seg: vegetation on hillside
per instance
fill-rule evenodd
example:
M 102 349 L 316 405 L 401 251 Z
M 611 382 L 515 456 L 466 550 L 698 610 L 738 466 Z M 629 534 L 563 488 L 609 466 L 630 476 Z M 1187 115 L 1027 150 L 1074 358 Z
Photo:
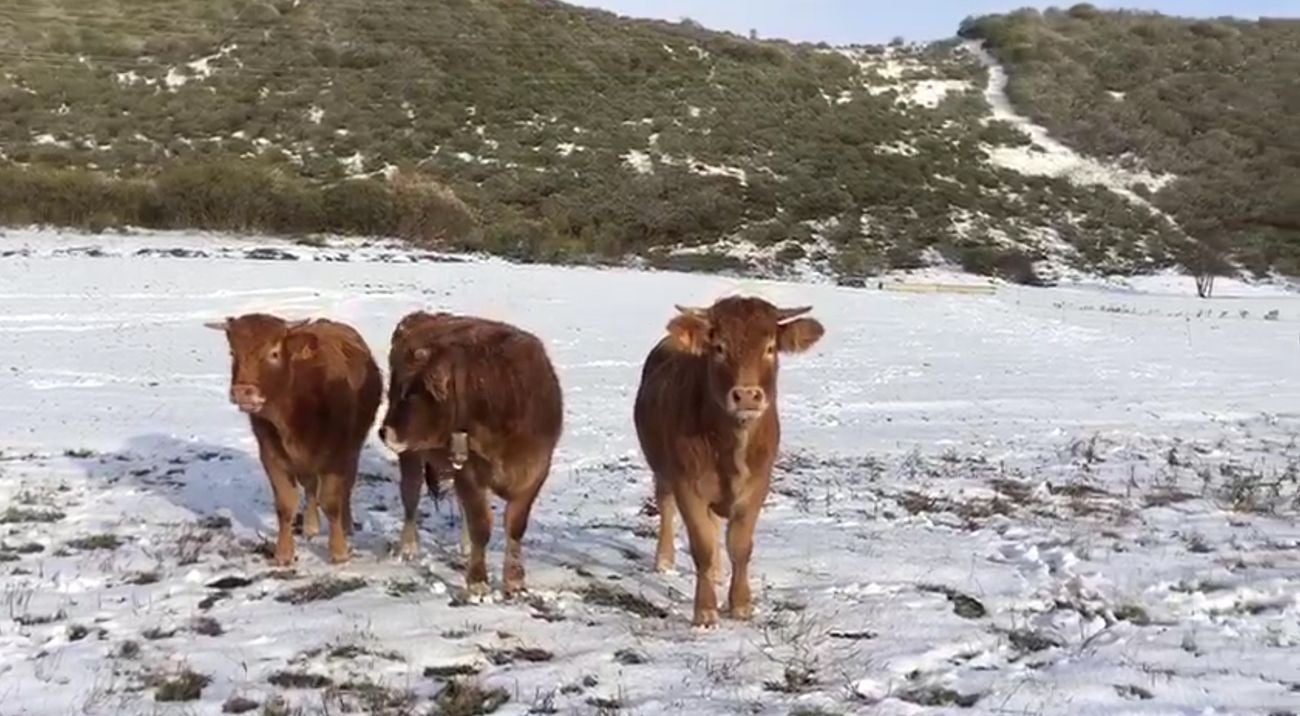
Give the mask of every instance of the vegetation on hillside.
M 684 24 L 631 20 L 546 0 L 12 0 L 0 14 L 0 222 L 391 234 L 454 248 L 483 250 L 524 260 L 616 262 L 634 254 L 676 268 L 780 270 L 802 264 L 853 276 L 945 258 L 975 271 L 1037 281 L 1039 258 L 1067 259 L 1082 269 L 1126 272 L 1168 265 L 1181 251 L 1182 238 L 1166 221 L 1105 189 L 1016 173 L 987 161 L 990 147 L 1025 145 L 1029 138 L 990 118 L 981 90 L 986 71 L 956 43 L 850 50 L 745 39 Z M 942 89 L 928 98 L 912 90 L 927 82 Z M 754 247 L 747 258 L 725 248 L 739 243 Z
M 1300 270 L 1300 86 L 1300 19 L 1191 20 L 1137 12 L 1103 12 L 1090 5 L 1077 5 L 1067 10 L 1028 10 L 967 20 L 960 31 L 964 37 L 982 39 L 1010 72 L 1008 93 L 1017 106 L 1072 146 L 1091 155 L 1129 161 L 1139 159 L 1150 169 L 1180 177 L 1154 196 L 1156 205 L 1173 215 L 1187 233 L 1201 242 L 1201 248 L 1183 259 L 1193 267 L 1212 267 L 1224 257 L 1261 274 L 1273 268 L 1295 276 Z

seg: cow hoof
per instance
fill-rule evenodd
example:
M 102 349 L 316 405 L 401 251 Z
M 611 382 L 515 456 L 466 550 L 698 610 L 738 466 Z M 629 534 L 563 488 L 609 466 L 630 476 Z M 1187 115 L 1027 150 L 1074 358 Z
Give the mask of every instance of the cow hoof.
M 728 608 L 726 615 L 729 619 L 740 621 L 750 621 L 753 617 L 754 613 L 754 609 L 752 605 L 742 605 L 740 606 L 733 606 Z
M 696 612 L 694 619 L 692 623 L 694 628 L 707 631 L 717 629 L 719 622 L 719 615 L 717 610 L 703 610 Z
M 476 582 L 468 584 L 466 590 L 467 594 L 472 598 L 482 599 L 490 593 L 490 587 L 488 583 L 484 581 L 485 582 Z
M 400 548 L 399 553 L 401 561 L 410 561 L 414 559 L 418 556 L 418 544 L 414 543 L 403 543 Z
M 519 580 L 515 581 L 506 581 L 503 590 L 504 595 L 509 598 L 511 597 L 515 597 L 527 591 L 525 584 L 523 580 Z
M 286 555 L 288 556 L 277 554 L 273 560 L 277 567 L 285 568 L 290 567 L 296 562 L 296 555 L 292 554 Z
M 656 561 L 655 568 L 655 573 L 666 574 L 676 574 L 675 561 L 671 559 L 661 559 Z
M 335 565 L 340 565 L 349 562 L 351 558 L 349 550 L 341 553 L 331 553 L 330 558 L 330 562 Z

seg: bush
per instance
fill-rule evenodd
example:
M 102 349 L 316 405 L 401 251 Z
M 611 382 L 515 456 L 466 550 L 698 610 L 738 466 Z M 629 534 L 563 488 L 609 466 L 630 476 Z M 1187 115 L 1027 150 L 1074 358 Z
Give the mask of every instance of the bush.
M 398 172 L 389 183 L 396 220 L 395 235 L 420 245 L 459 243 L 466 241 L 477 227 L 477 219 L 473 211 L 448 187 L 426 176 L 403 172 Z

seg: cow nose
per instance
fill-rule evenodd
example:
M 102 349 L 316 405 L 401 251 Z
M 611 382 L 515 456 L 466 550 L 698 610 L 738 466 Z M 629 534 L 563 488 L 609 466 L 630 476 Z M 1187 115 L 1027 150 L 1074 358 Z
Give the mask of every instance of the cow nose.
M 762 387 L 754 386 L 736 386 L 731 391 L 730 396 L 733 407 L 737 410 L 757 410 L 762 409 L 765 403 L 765 392 Z
M 264 401 L 263 397 L 259 389 L 255 386 L 244 384 L 236 384 L 231 387 L 230 396 L 231 401 L 242 408 L 255 408 L 260 406 Z

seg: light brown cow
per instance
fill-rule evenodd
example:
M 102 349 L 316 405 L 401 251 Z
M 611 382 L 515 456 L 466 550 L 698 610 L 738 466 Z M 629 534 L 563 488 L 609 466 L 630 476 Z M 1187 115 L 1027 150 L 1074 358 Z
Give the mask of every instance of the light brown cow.
M 714 583 L 722 581 L 718 544 L 722 518 L 727 520 L 726 543 L 732 566 L 727 615 L 748 620 L 753 612 L 748 572 L 756 523 L 770 486 L 772 468 L 779 447 L 780 427 L 777 406 L 778 353 L 799 353 L 811 348 L 824 334 L 823 325 L 813 318 L 796 318 L 812 308 L 780 309 L 759 298 L 736 297 L 721 299 L 708 308 L 678 308 L 679 313 L 667 325 L 668 334 L 647 356 L 635 402 L 634 419 L 642 451 L 654 475 L 656 499 L 660 513 L 656 568 L 664 572 L 674 565 L 674 516 L 681 511 L 697 573 L 693 624 L 707 628 L 716 627 L 719 615 Z
M 277 316 L 254 313 L 204 325 L 225 332 L 230 347 L 232 372 L 229 400 L 248 416 L 258 444 L 260 458 L 272 486 L 278 518 L 278 537 L 274 561 L 283 566 L 295 561 L 295 549 L 292 528 L 299 504 L 298 484 L 307 494 L 307 511 L 303 524 L 304 535 L 309 538 L 319 533 L 318 500 L 330 522 L 329 547 L 331 561 L 338 564 L 350 558 L 347 540 L 353 529 L 351 503 L 362 445 L 368 436 L 382 398 L 383 382 L 378 366 L 362 337 L 351 326 L 327 320 L 289 322 Z
M 535 499 L 548 476 L 554 450 L 562 431 L 563 409 L 560 385 L 542 342 L 533 335 L 509 324 L 477 318 L 418 312 L 405 317 L 395 331 L 390 361 L 392 367 L 388 409 L 379 432 L 385 443 L 399 455 L 418 454 L 420 458 L 404 463 L 402 490 L 406 519 L 403 535 L 403 552 L 414 551 L 416 506 L 427 468 L 452 473 L 471 547 L 465 581 L 470 594 L 481 595 L 488 591 L 485 551 L 492 529 L 492 515 L 487 494 L 489 489 L 507 502 L 505 517 L 507 540 L 503 570 L 504 592 L 510 596 L 525 588 L 521 544 Z

